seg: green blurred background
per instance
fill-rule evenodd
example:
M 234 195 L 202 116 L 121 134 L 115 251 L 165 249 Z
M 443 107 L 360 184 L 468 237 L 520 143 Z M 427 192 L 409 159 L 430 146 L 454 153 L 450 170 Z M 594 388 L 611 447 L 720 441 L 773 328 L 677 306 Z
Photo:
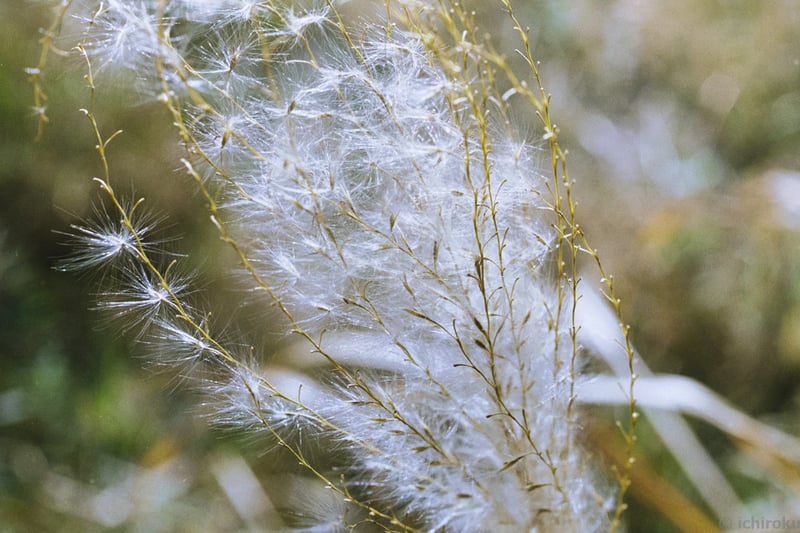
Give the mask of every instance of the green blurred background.
M 541 59 L 544 84 L 553 95 L 554 115 L 570 154 L 570 175 L 578 181 L 579 219 L 617 280 L 637 348 L 655 371 L 681 373 L 702 381 L 750 414 L 796 435 L 800 434 L 800 5 L 793 0 L 544 1 L 516 1 L 518 17 L 529 25 L 535 55 Z M 197 407 L 198 397 L 168 374 L 145 368 L 131 344 L 111 328 L 98 327 L 98 316 L 92 313 L 91 280 L 52 270 L 55 260 L 66 252 L 57 233 L 91 212 L 92 177 L 101 172 L 87 122 L 78 110 L 88 102 L 78 57 L 52 58 L 45 78 L 51 121 L 40 144 L 36 144 L 32 92 L 23 69 L 37 63 L 39 30 L 50 22 L 47 8 L 38 3 L 0 0 L 0 282 L 0 531 L 269 531 L 272 511 L 259 489 L 253 488 L 251 506 L 238 509 L 228 479 L 244 483 L 264 466 L 256 445 L 208 428 Z M 130 107 L 112 93 L 98 113 L 102 120 L 125 125 L 125 134 L 113 144 L 110 158 L 117 185 L 136 181 L 136 190 L 156 211 L 166 210 L 189 250 L 200 251 L 211 284 L 219 261 L 227 261 L 209 232 L 202 206 L 176 172 L 173 143 L 162 108 L 145 102 Z M 736 447 L 720 433 L 699 424 L 696 428 L 751 507 L 769 513 L 775 500 L 798 501 L 746 465 Z M 678 472 L 643 425 L 642 448 L 658 473 L 693 497 Z M 492 2 L 482 2 L 481 23 L 506 50 L 514 49 L 515 37 Z M 633 501 L 628 518 L 631 531 L 677 531 L 665 519 Z M 520 116 L 518 126 L 534 138 L 537 126 Z

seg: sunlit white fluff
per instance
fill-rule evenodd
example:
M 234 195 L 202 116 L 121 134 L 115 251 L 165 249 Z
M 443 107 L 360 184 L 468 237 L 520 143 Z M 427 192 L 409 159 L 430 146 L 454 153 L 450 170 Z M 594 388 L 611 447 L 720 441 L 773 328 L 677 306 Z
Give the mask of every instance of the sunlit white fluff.
M 561 309 L 551 268 L 557 240 L 533 148 L 509 136 L 492 100 L 473 107 L 473 85 L 448 75 L 420 33 L 396 25 L 389 34 L 368 25 L 357 30 L 358 38 L 343 34 L 327 5 L 302 8 L 288 2 L 111 1 L 98 14 L 89 8 L 86 49 L 94 62 L 132 69 L 148 91 L 179 107 L 191 159 L 186 166 L 204 178 L 221 210 L 219 225 L 247 262 L 241 278 L 283 311 L 286 322 L 303 339 L 297 356 L 256 364 L 245 340 L 228 344 L 212 338 L 205 312 L 183 302 L 184 280 L 167 276 L 154 282 L 146 268 L 127 269 L 130 279 L 105 306 L 122 315 L 136 315 L 153 334 L 145 339 L 160 360 L 191 367 L 192 361 L 215 364 L 221 373 L 202 383 L 214 397 L 217 421 L 261 432 L 307 461 L 302 451 L 309 442 L 332 449 L 332 464 L 311 465 L 338 493 L 380 523 L 432 531 L 594 531 L 606 526 L 610 493 L 597 481 L 590 456 L 577 443 L 578 419 L 570 410 L 574 349 L 556 316 Z M 77 263 L 92 264 L 132 245 L 126 234 L 81 229 L 91 247 Z

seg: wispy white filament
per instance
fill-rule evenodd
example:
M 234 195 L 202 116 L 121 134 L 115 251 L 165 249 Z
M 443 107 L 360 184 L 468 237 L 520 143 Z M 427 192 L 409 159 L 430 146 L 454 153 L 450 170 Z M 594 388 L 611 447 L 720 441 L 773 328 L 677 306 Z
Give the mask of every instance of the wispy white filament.
M 155 94 L 170 107 L 187 149 L 186 167 L 207 196 L 217 229 L 242 258 L 241 279 L 280 310 L 298 341 L 294 350 L 260 363 L 246 339 L 222 340 L 213 330 L 207 314 L 191 303 L 185 280 L 151 260 L 144 227 L 128 224 L 76 230 L 87 246 L 70 265 L 93 265 L 122 255 L 123 288 L 108 292 L 105 307 L 123 316 L 135 316 L 151 334 L 144 339 L 159 360 L 189 367 L 210 361 L 223 371 L 202 382 L 216 398 L 216 419 L 262 432 L 284 447 L 358 513 L 391 530 L 458 531 L 592 531 L 607 528 L 614 494 L 596 475 L 592 456 L 577 443 L 581 424 L 573 408 L 578 346 L 570 341 L 567 303 L 559 289 L 556 260 L 560 239 L 546 181 L 539 173 L 535 149 L 508 132 L 506 98 L 498 94 L 480 46 L 464 37 L 435 44 L 427 6 L 407 4 L 405 26 L 394 22 L 345 29 L 332 6 L 322 2 L 303 7 L 291 2 L 110 1 L 81 3 L 87 35 L 83 46 L 91 64 L 132 69 L 145 94 Z M 317 464 L 306 450 L 322 447 L 330 458 Z M 338 530 L 320 515 L 320 530 Z

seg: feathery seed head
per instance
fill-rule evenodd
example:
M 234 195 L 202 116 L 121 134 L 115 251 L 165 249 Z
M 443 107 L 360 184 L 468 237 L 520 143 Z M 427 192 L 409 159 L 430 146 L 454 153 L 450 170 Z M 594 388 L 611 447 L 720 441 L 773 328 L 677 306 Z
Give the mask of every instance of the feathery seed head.
M 470 17 L 455 3 L 451 9 L 403 2 L 394 21 L 350 31 L 330 3 L 302 8 L 291 2 L 114 1 L 88 3 L 86 50 L 90 64 L 131 67 L 151 93 L 162 94 L 187 149 L 185 167 L 208 202 L 216 229 L 242 261 L 241 279 L 280 311 L 302 343 L 301 354 L 257 362 L 248 339 L 223 340 L 202 311 L 187 303 L 191 281 L 154 260 L 148 220 L 130 221 L 136 211 L 116 202 L 122 224 L 101 223 L 94 229 L 76 228 L 74 239 L 86 246 L 65 268 L 90 267 L 126 253 L 130 258 L 115 279 L 125 288 L 103 292 L 103 308 L 136 322 L 156 361 L 192 368 L 218 368 L 218 374 L 200 382 L 218 401 L 212 403 L 216 420 L 264 433 L 370 519 L 390 529 L 459 531 L 596 530 L 607 524 L 607 504 L 588 453 L 578 445 L 573 386 L 579 368 L 578 347 L 571 339 L 562 262 L 565 228 L 546 199 L 549 186 L 538 170 L 535 148 L 509 134 L 506 99 L 497 94 L 498 59 L 472 37 Z M 312 460 L 322 446 L 328 448 L 328 463 Z

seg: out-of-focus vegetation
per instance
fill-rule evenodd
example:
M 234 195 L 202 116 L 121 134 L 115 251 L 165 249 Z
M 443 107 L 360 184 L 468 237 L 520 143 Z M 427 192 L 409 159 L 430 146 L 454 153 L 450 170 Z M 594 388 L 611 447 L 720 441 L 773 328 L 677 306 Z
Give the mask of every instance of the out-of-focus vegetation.
M 629 1 L 572 3 L 569 9 L 557 2 L 530 3 L 525 13 L 535 35 L 564 136 L 569 137 L 571 173 L 582 183 L 581 208 L 588 231 L 604 241 L 605 257 L 623 283 L 630 320 L 635 321 L 637 345 L 648 362 L 660 370 L 693 375 L 753 413 L 783 413 L 797 408 L 800 371 L 798 257 L 800 213 L 800 14 L 793 2 L 677 2 L 657 3 Z M 539 11 L 547 18 L 536 23 Z
M 90 280 L 54 271 L 54 264 L 67 252 L 57 231 L 64 231 L 78 218 L 91 215 L 93 195 L 92 177 L 98 174 L 98 159 L 81 111 L 86 95 L 81 78 L 67 74 L 82 67 L 77 59 L 52 58 L 53 68 L 47 75 L 50 121 L 41 144 L 32 143 L 37 130 L 31 109 L 32 95 L 24 70 L 37 62 L 39 28 L 49 24 L 50 12 L 41 5 L 0 1 L 0 154 L 0 195 L 5 203 L 0 211 L 0 532 L 77 531 L 235 531 L 256 523 L 270 524 L 264 495 L 253 490 L 249 509 L 239 512 L 228 498 L 230 472 L 245 480 L 251 471 L 242 461 L 240 448 L 220 433 L 210 431 L 201 415 L 196 394 L 177 386 L 176 377 L 143 367 L 119 331 L 104 326 L 94 311 Z M 164 118 L 161 108 L 145 104 L 120 117 L 113 102 L 105 102 L 104 112 L 125 122 L 125 139 L 115 157 L 113 171 L 123 184 L 136 180 L 150 203 L 169 212 L 170 218 L 194 247 L 204 225 L 189 214 L 194 199 L 186 194 L 164 157 L 173 140 L 155 136 L 149 125 Z M 214 261 L 213 244 L 197 247 L 208 250 L 210 266 Z M 160 194 L 151 194 L 156 183 Z
M 656 371 L 683 373 L 702 381 L 748 412 L 794 434 L 800 433 L 800 74 L 800 11 L 792 0 L 766 2 L 673 0 L 658 3 L 629 0 L 534 1 L 518 2 L 518 18 L 527 22 L 566 148 L 570 149 L 570 175 L 578 181 L 579 217 L 618 280 L 639 352 Z M 52 270 L 54 259 L 65 252 L 56 233 L 91 211 L 91 179 L 99 170 L 86 118 L 78 111 L 88 97 L 80 81 L 66 71 L 82 68 L 77 58 L 56 61 L 47 75 L 50 123 L 40 144 L 36 145 L 31 91 L 23 70 L 38 61 L 37 29 L 49 23 L 45 7 L 0 0 L 0 199 L 0 507 L 0 531 L 92 531 L 118 527 L 133 531 L 200 531 L 269 530 L 269 504 L 256 502 L 257 516 L 228 502 L 230 472 L 241 484 L 260 461 L 239 442 L 224 439 L 196 416 L 197 398 L 175 386 L 174 377 L 143 369 L 112 329 L 99 329 L 85 281 Z M 168 161 L 173 139 L 161 138 L 147 126 L 166 117 L 159 106 L 144 102 L 133 111 L 116 111 L 112 101 L 98 114 L 127 125 L 110 158 L 117 183 L 137 180 L 137 192 L 158 210 L 165 207 L 193 250 L 206 249 L 211 273 L 219 251 L 214 242 L 203 241 L 207 224 Z M 748 466 L 732 442 L 700 425 L 697 430 L 732 477 L 740 496 L 767 517 L 771 509 L 757 502 L 775 497 L 755 466 Z M 655 471 L 692 497 L 682 478 L 643 426 L 640 441 Z M 630 531 L 675 531 L 667 519 L 636 503 L 635 485 L 628 519 Z M 494 31 L 493 17 L 503 17 L 491 2 L 482 2 L 483 29 Z M 515 37 L 492 35 L 508 50 Z M 517 117 L 518 125 L 525 132 L 527 117 Z

